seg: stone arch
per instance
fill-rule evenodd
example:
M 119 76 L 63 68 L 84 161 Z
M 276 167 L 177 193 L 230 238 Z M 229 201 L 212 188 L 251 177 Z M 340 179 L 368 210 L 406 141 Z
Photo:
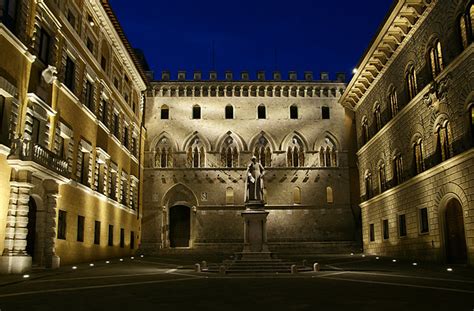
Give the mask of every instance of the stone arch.
M 208 152 L 212 150 L 212 148 L 211 144 L 207 138 L 197 131 L 195 131 L 187 135 L 183 142 L 181 151 L 185 151 L 194 143 L 195 139 L 199 139 L 200 141 L 205 147 Z
M 319 150 L 320 147 L 324 145 L 329 145 L 326 139 L 332 144 L 335 149 L 339 151 L 341 150 L 341 146 L 339 141 L 335 135 L 331 132 L 330 131 L 326 131 L 318 137 L 315 141 L 313 145 L 313 150 Z
M 149 144 L 150 151 L 155 150 L 155 149 L 157 145 L 161 140 L 161 139 L 166 138 L 170 141 L 170 144 L 175 150 L 179 150 L 178 145 L 176 142 L 168 132 L 164 131 L 158 135 L 154 137 L 151 141 L 150 146 Z
M 254 150 L 259 141 L 260 138 L 263 137 L 267 140 L 271 147 L 272 152 L 274 152 L 276 151 L 278 147 L 274 138 L 268 133 L 264 131 L 262 131 L 252 137 L 249 142 L 249 148 L 250 150 Z
M 238 152 L 247 151 L 248 147 L 243 138 L 239 135 L 238 134 L 231 131 L 229 131 L 219 137 L 215 145 L 215 147 L 214 151 L 220 151 L 223 147 L 229 137 L 233 139 L 236 143 L 239 149 Z
M 282 141 L 280 145 L 280 150 L 282 150 L 286 151 L 291 144 L 292 138 L 296 136 L 303 144 L 304 150 L 305 151 L 307 152 L 310 151 L 309 144 L 305 136 L 300 133 L 297 131 L 293 131 L 285 136 Z
M 162 206 L 168 208 L 168 209 L 173 206 L 178 205 L 184 205 L 192 208 L 199 205 L 197 197 L 191 189 L 185 185 L 181 183 L 177 183 L 169 188 L 165 193 L 162 200 Z

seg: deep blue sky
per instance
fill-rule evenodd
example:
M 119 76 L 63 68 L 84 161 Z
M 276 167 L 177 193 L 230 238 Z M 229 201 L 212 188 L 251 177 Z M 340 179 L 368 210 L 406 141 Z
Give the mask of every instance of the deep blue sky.
M 287 70 L 297 70 L 301 79 L 305 69 L 316 72 L 329 71 L 333 79 L 336 71 L 350 72 L 358 62 L 388 11 L 393 0 L 356 1 L 352 0 L 285 0 L 242 0 L 236 1 L 214 0 L 109 0 L 132 46 L 143 49 L 152 70 L 155 71 L 155 78 L 159 78 L 162 70 L 170 70 L 175 78 L 177 70 L 187 70 L 189 79 L 193 70 L 201 70 L 205 73 L 212 69 L 211 52 L 214 41 L 215 61 L 215 69 L 221 73 L 228 69 L 236 73 L 247 69 L 253 76 L 257 70 L 267 70 L 267 80 L 276 68 L 286 75 Z

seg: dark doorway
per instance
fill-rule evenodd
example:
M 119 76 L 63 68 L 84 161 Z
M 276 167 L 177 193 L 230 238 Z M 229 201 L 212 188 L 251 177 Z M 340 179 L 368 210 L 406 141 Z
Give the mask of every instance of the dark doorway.
M 169 225 L 170 247 L 189 247 L 190 233 L 190 211 L 189 207 L 183 206 L 175 206 L 170 209 L 169 220 Z
M 29 208 L 28 215 L 27 236 L 26 240 L 27 240 L 26 250 L 27 254 L 33 257 L 33 262 L 34 260 L 35 251 L 36 229 L 36 221 L 37 207 L 35 202 L 33 198 L 30 197 L 28 204 Z
M 446 243 L 446 251 L 447 261 L 450 263 L 456 263 L 461 264 L 467 262 L 467 252 L 462 207 L 458 200 L 453 199 L 448 202 L 445 213 L 446 233 L 445 237 Z

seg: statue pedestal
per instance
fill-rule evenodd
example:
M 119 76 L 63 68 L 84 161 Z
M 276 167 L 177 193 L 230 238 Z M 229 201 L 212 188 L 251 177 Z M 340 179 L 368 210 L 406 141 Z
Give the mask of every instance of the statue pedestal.
M 271 253 L 268 248 L 267 241 L 266 223 L 269 212 L 265 211 L 263 202 L 259 201 L 251 201 L 246 203 L 246 210 L 241 214 L 244 219 L 244 247 L 242 253 L 238 255 L 242 255 L 241 260 L 262 260 L 271 259 Z

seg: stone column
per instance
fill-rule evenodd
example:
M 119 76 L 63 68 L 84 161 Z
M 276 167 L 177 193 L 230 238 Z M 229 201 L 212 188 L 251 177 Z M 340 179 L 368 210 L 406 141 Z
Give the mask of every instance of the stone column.
M 23 273 L 31 269 L 32 259 L 26 252 L 27 240 L 26 240 L 28 231 L 27 227 L 28 223 L 28 214 L 29 208 L 28 203 L 30 199 L 30 191 L 33 185 L 25 182 L 12 182 L 10 184 L 10 197 L 7 218 L 5 240 L 5 248 L 1 257 L 0 258 L 0 273 Z
M 45 230 L 45 239 L 44 243 L 45 257 L 45 264 L 46 268 L 59 268 L 60 264 L 60 258 L 56 255 L 55 251 L 55 247 L 57 234 L 57 201 L 60 196 L 56 193 L 47 193 L 46 204 Z

